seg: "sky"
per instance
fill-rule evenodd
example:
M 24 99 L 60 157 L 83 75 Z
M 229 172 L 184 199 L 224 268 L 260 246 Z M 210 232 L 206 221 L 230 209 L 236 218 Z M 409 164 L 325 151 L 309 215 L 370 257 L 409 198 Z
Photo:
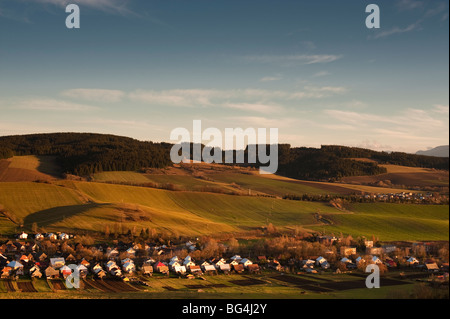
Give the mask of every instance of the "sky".
M 170 131 L 181 126 L 192 131 L 193 120 L 202 120 L 202 128 L 278 128 L 280 143 L 312 147 L 333 144 L 368 148 L 376 150 L 414 152 L 449 143 L 449 1 L 396 0 L 346 1 L 189 0 L 0 0 L 0 136 L 7 135 L 54 132 L 89 132 L 113 134 L 158 142 L 170 142 Z M 67 29 L 65 8 L 71 2 L 80 7 L 80 29 Z M 380 29 L 366 28 L 366 6 L 373 3 L 380 7 Z

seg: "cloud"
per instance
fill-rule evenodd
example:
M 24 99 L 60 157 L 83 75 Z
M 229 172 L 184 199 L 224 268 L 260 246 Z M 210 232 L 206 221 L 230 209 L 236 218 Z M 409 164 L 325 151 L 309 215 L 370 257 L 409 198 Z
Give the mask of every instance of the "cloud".
M 331 75 L 329 74 L 332 74 L 327 71 L 322 71 L 318 72 L 314 74 L 313 73 L 313 77 L 321 77 Z
M 396 4 L 397 8 L 401 11 L 405 11 L 414 10 L 420 8 L 421 8 L 425 5 L 424 4 L 422 1 L 414 0 L 398 0 Z
M 303 64 L 307 65 L 314 64 L 320 64 L 329 63 L 333 62 L 342 58 L 342 55 L 318 55 L 320 54 L 313 55 L 309 55 L 303 54 L 301 55 L 262 55 L 246 56 L 243 58 L 247 61 L 267 64 L 270 63 L 278 63 L 284 65 Z
M 258 81 L 263 82 L 267 82 L 278 81 L 282 79 L 282 77 L 280 76 L 267 76 L 262 78 Z
M 435 105 L 433 110 L 432 111 L 436 113 L 443 114 L 447 114 L 448 116 L 449 112 L 449 105 Z
M 275 90 L 249 89 L 222 90 L 210 89 L 186 89 L 164 90 L 159 91 L 153 90 L 137 90 L 127 94 L 130 100 L 146 103 L 152 105 L 161 105 L 177 107 L 231 107 L 244 109 L 244 106 L 252 107 L 256 110 L 262 110 L 266 112 L 273 109 L 274 105 L 278 105 L 280 101 L 292 101 L 306 99 L 317 99 L 345 93 L 347 89 L 343 87 L 337 87 L 327 86 L 319 87 L 307 86 L 302 90 L 291 92 Z
M 383 38 L 396 34 L 400 34 L 409 32 L 420 29 L 420 22 L 416 22 L 416 23 L 410 25 L 404 28 L 397 27 L 397 26 L 385 31 L 378 33 L 373 37 L 376 39 Z
M 9 102 L 0 102 L 0 106 L 6 107 L 12 109 L 34 110 L 47 111 L 75 112 L 85 112 L 97 110 L 99 108 L 89 105 L 75 103 L 62 100 L 53 99 L 49 98 L 34 98 L 32 99 L 26 99 L 17 101 Z
M 222 106 L 229 108 L 237 109 L 242 110 L 254 112 L 267 113 L 273 113 L 280 112 L 283 108 L 277 105 L 270 105 L 259 103 L 226 103 Z
M 83 89 L 72 89 L 61 92 L 61 96 L 70 98 L 81 99 L 89 101 L 102 102 L 108 102 L 112 103 L 121 101 L 125 96 L 125 92 L 118 90 L 91 89 Z

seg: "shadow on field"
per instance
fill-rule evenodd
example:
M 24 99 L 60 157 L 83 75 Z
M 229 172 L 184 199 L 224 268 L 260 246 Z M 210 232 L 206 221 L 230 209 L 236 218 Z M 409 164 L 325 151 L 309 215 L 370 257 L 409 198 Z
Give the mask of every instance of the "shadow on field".
M 27 216 L 24 220 L 24 225 L 31 226 L 34 222 L 40 227 L 44 227 L 71 217 L 85 212 L 91 209 L 105 206 L 108 204 L 88 203 L 90 204 L 64 206 L 56 207 L 36 212 Z
M 44 174 L 52 176 L 57 178 L 61 178 L 63 172 L 57 161 L 56 157 L 52 156 L 35 156 L 38 158 L 39 164 L 37 168 L 37 171 Z

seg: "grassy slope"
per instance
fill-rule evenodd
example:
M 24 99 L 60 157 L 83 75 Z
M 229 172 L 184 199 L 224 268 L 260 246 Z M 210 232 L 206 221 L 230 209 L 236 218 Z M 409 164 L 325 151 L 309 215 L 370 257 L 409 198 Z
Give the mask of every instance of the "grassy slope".
M 374 204 L 358 204 L 353 206 L 352 213 L 326 215 L 334 224 L 326 227 L 326 231 L 331 232 L 349 234 L 368 237 L 374 235 L 385 241 L 392 240 L 419 240 L 449 240 L 449 207 L 441 205 L 437 206 L 433 205 L 409 205 L 395 204 L 378 203 Z

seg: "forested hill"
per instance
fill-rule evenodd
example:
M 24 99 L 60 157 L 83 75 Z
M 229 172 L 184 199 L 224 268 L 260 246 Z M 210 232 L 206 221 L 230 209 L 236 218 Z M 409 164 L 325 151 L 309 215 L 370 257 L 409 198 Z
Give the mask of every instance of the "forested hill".
M 143 142 L 131 138 L 109 135 L 86 133 L 53 133 L 51 134 L 41 134 L 0 137 L 0 158 L 7 158 L 16 155 L 51 155 L 56 157 L 64 172 L 81 176 L 103 171 L 120 171 L 137 170 L 144 167 L 160 168 L 171 165 L 170 152 L 171 144 L 163 143 Z
M 443 158 L 419 155 L 397 152 L 388 153 L 359 148 L 340 146 L 323 146 L 319 149 L 315 148 L 291 148 L 290 145 L 279 145 L 279 167 L 278 174 L 297 179 L 316 180 L 338 179 L 343 177 L 352 176 L 375 175 L 386 173 L 386 169 L 378 164 L 389 164 L 413 167 L 418 167 L 431 168 L 443 170 L 449 170 L 449 158 Z M 363 161 L 360 159 L 367 159 L 373 161 Z
M 123 171 L 138 170 L 142 168 L 161 168 L 172 165 L 170 158 L 170 150 L 173 144 L 165 143 L 142 142 L 131 138 L 109 135 L 86 133 L 53 133 L 51 134 L 40 134 L 0 137 L 0 159 L 23 155 L 47 155 L 56 156 L 58 162 L 64 172 L 77 175 L 84 176 L 103 171 Z M 449 158 L 443 158 L 403 153 L 395 152 L 390 153 L 343 146 L 323 146 L 319 148 L 293 148 L 287 144 L 280 144 L 279 149 L 279 165 L 278 174 L 297 179 L 314 180 L 331 180 L 349 176 L 374 175 L 385 173 L 386 169 L 378 164 L 392 164 L 406 166 L 431 168 L 449 170 Z M 359 159 L 369 159 L 373 161 L 363 161 Z

